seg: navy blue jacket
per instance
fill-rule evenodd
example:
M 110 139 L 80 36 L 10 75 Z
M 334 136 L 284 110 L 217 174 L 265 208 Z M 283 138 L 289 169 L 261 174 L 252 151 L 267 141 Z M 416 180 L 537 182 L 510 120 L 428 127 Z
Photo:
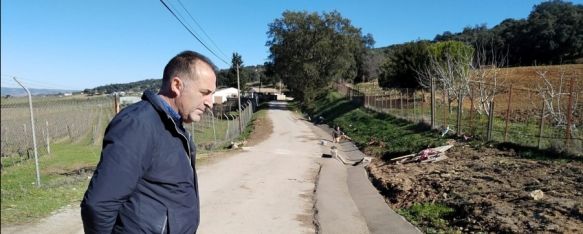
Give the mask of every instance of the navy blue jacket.
M 145 91 L 141 101 L 125 108 L 109 122 L 104 136 L 101 157 L 81 204 L 81 212 L 85 233 L 195 233 L 199 223 L 199 201 L 197 180 L 195 168 L 195 156 L 196 150 L 189 133 L 183 130 L 182 123 L 176 123 L 161 105 L 163 100 L 150 91 Z

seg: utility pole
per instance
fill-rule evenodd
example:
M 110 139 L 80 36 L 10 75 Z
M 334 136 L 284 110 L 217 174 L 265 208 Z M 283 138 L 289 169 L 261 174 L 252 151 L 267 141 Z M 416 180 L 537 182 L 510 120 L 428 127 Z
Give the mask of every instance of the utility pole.
M 256 72 L 257 77 L 258 75 L 258 79 L 260 84 L 259 89 L 259 93 L 261 93 L 261 89 L 262 85 L 261 81 L 261 77 L 258 72 L 258 71 L 257 67 L 255 70 Z
M 238 95 L 238 101 L 239 123 L 239 133 L 241 134 L 243 129 L 242 128 L 242 121 L 241 104 L 241 92 L 240 85 L 239 68 L 239 64 L 236 65 L 237 71 L 237 77 Z

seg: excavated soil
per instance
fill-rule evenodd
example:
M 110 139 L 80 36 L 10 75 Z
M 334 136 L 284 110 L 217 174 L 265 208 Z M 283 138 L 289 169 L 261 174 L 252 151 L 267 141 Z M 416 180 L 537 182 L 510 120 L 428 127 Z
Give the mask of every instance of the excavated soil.
M 582 161 L 556 160 L 535 160 L 520 158 L 512 150 L 506 151 L 484 146 L 477 149 L 463 143 L 455 143 L 455 146 L 446 152 L 448 159 L 432 163 L 412 163 L 396 165 L 376 158 L 366 167 L 372 181 L 385 197 L 386 202 L 394 209 L 405 208 L 415 203 L 436 202 L 454 208 L 454 214 L 447 218 L 453 229 L 465 232 L 526 233 L 583 233 L 583 165 Z M 531 194 L 535 190 L 541 190 L 543 197 L 535 200 Z

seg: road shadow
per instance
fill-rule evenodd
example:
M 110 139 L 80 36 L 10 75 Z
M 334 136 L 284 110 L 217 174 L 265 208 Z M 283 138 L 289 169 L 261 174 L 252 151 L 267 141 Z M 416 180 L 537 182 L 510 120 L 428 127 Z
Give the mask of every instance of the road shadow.
M 286 101 L 271 101 L 266 103 L 261 107 L 263 108 L 271 110 L 291 110 L 291 108 Z

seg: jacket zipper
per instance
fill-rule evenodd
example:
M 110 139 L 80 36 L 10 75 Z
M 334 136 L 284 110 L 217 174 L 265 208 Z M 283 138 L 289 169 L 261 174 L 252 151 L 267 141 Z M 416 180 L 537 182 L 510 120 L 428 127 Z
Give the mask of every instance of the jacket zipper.
M 173 123 L 178 134 L 180 134 L 186 141 L 188 151 L 187 153 L 189 157 L 187 157 L 191 165 L 192 165 L 192 161 L 191 157 L 192 157 L 190 148 L 190 144 L 189 139 L 185 136 L 181 132 L 177 127 L 176 123 L 175 122 L 172 118 L 168 116 L 168 117 Z M 194 171 L 194 168 L 191 169 Z
M 161 232 L 159 233 L 164 234 L 165 229 L 167 225 L 168 215 L 166 214 L 162 228 Z

